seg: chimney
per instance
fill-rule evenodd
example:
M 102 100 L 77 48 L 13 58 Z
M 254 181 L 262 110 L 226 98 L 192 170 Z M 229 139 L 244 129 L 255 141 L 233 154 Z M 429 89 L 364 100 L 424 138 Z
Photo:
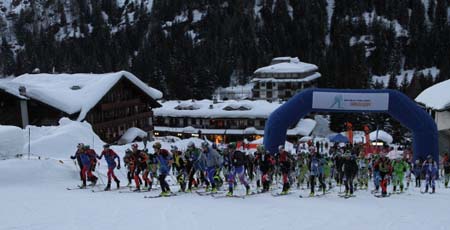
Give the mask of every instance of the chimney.
M 19 94 L 22 96 L 26 96 L 26 87 L 24 86 L 20 86 L 19 89 Z

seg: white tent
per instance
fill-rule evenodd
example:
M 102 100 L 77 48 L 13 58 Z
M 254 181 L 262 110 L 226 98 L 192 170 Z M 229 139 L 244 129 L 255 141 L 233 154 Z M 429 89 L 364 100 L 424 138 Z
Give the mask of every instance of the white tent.
M 393 141 L 393 137 L 389 134 L 386 132 L 382 130 L 378 130 L 378 131 L 374 131 L 369 134 L 370 136 L 370 140 L 373 141 L 380 140 L 388 144 L 391 144 Z M 378 132 L 378 134 L 376 133 Z

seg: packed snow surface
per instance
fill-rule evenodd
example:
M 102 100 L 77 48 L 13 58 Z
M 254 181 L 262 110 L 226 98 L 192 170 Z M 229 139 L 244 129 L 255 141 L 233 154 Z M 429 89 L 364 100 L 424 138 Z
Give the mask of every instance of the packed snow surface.
M 126 229 L 139 223 L 157 229 L 216 229 L 220 230 L 275 229 L 327 229 L 344 230 L 415 229 L 447 229 L 450 223 L 448 216 L 448 202 L 450 198 L 450 191 L 438 187 L 436 195 L 420 194 L 419 189 L 413 188 L 402 194 L 383 199 L 376 198 L 367 191 L 356 191 L 356 198 L 344 199 L 337 196 L 339 188 L 335 188 L 332 193 L 322 198 L 299 199 L 298 194 L 307 195 L 307 190 L 294 190 L 293 194 L 281 197 L 274 197 L 269 194 L 264 194 L 241 199 L 232 198 L 216 199 L 209 196 L 199 196 L 194 193 L 165 198 L 151 199 L 143 199 L 144 195 L 158 195 L 159 191 L 147 193 L 120 193 L 116 191 L 97 193 L 92 193 L 90 189 L 67 191 L 65 187 L 73 187 L 80 182 L 77 169 L 71 160 L 63 159 L 62 163 L 54 158 L 37 160 L 25 160 L 17 159 L 0 161 L 0 181 L 4 184 L 0 188 L 0 196 L 3 197 L 0 212 L 0 228 L 24 230 L 37 229 L 55 230 L 64 229 Z M 99 169 L 102 180 L 105 181 L 105 165 L 103 160 Z M 122 182 L 126 182 L 124 169 L 116 173 Z M 236 193 L 245 192 L 239 184 Z M 171 189 L 177 191 L 176 186 Z
M 419 188 L 411 188 L 403 194 L 383 199 L 376 198 L 368 191 L 356 191 L 356 198 L 344 199 L 337 196 L 340 188 L 336 187 L 328 194 L 321 198 L 310 198 L 300 199 L 299 195 L 306 196 L 309 191 L 294 189 L 292 194 L 280 197 L 274 197 L 269 194 L 255 195 L 244 199 L 230 198 L 218 199 L 208 196 L 200 196 L 195 193 L 166 198 L 144 199 L 145 195 L 159 195 L 159 190 L 147 193 L 120 193 L 116 191 L 92 193 L 91 189 L 67 191 L 67 187 L 73 188 L 80 184 L 78 166 L 68 157 L 75 152 L 76 143 L 81 142 L 88 144 L 94 139 L 95 148 L 99 155 L 102 141 L 91 135 L 92 129 L 88 124 L 62 119 L 59 126 L 45 128 L 31 127 L 32 150 L 33 154 L 31 160 L 21 159 L 0 160 L 0 195 L 2 199 L 0 211 L 0 229 L 32 230 L 37 229 L 53 230 L 66 229 L 127 229 L 135 225 L 149 226 L 153 229 L 216 229 L 220 230 L 275 229 L 325 229 L 341 230 L 417 229 L 447 229 L 450 223 L 448 216 L 448 205 L 450 198 L 450 190 L 444 189 L 442 184 L 437 185 L 437 194 L 421 194 Z M 199 146 L 204 140 L 196 138 L 181 140 L 175 137 L 165 137 L 160 139 L 163 148 L 169 149 L 173 144 L 183 151 L 190 141 Z M 92 189 L 101 190 L 106 182 L 106 162 L 102 159 L 95 173 L 99 177 L 98 186 Z M 121 161 L 122 169 L 114 171 L 124 186 L 126 183 L 126 169 Z M 122 158 L 129 145 L 111 147 Z M 174 185 L 175 178 L 171 175 L 166 179 L 172 184 L 171 191 L 178 191 L 178 186 Z M 244 187 L 238 183 L 235 194 L 244 194 Z M 146 147 L 152 152 L 153 141 L 148 143 Z M 285 146 L 289 151 L 294 146 L 287 142 Z M 137 143 L 140 149 L 144 148 L 143 143 Z M 257 189 L 252 181 L 252 190 Z M 254 142 L 261 143 L 262 138 Z M 277 188 L 276 183 L 271 186 Z

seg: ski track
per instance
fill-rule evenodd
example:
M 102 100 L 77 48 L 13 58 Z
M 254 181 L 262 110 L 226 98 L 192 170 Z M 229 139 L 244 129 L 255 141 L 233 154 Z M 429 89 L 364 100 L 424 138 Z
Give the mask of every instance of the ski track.
M 273 198 L 272 194 L 261 194 L 243 199 L 216 199 L 210 196 L 200 196 L 194 193 L 153 199 L 143 199 L 147 195 L 157 195 L 161 191 L 153 191 L 149 193 L 120 193 L 116 191 L 93 193 L 89 189 L 68 191 L 65 187 L 73 187 L 80 183 L 79 175 L 75 166 L 68 167 L 50 160 L 7 160 L 0 162 L 0 180 L 3 184 L 0 188 L 1 205 L 0 214 L 0 229 L 25 229 L 92 229 L 126 229 L 134 225 L 150 226 L 155 229 L 231 229 L 235 230 L 246 229 L 296 229 L 300 227 L 307 230 L 332 228 L 334 230 L 354 230 L 404 229 L 408 228 L 419 229 L 447 229 L 450 222 L 448 215 L 448 205 L 450 198 L 450 189 L 438 188 L 436 194 L 420 194 L 420 189 L 412 187 L 402 195 L 395 194 L 383 199 L 374 197 L 369 191 L 355 191 L 356 197 L 348 199 L 338 197 L 338 187 L 334 188 L 331 193 L 319 198 L 299 199 L 299 195 L 308 195 L 309 190 L 293 190 L 293 194 Z M 245 191 L 239 184 L 236 188 L 236 195 Z M 116 173 L 124 185 L 126 180 L 121 173 Z M 105 172 L 105 167 L 99 167 L 99 172 Z M 173 186 L 171 191 L 177 191 L 178 187 Z M 97 189 L 103 188 L 102 184 Z

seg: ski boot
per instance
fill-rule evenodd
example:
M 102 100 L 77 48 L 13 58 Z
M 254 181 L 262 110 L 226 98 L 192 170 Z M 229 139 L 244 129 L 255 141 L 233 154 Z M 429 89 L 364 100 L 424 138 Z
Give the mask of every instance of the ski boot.
M 211 193 L 217 193 L 218 192 L 217 188 L 213 187 L 215 188 L 212 188 Z
M 248 185 L 246 185 L 246 195 L 249 195 L 251 193 L 250 190 L 250 186 Z
M 309 197 L 314 197 L 315 196 L 314 192 L 311 192 L 309 195 Z
M 227 194 L 225 195 L 229 197 L 233 196 L 233 189 L 231 188 L 229 188 L 229 190 Z
M 139 186 L 137 187 L 135 187 L 137 188 L 132 191 L 134 192 L 140 192 L 141 190 Z
M 432 188 L 432 192 L 430 192 L 434 194 L 435 192 L 435 187 L 433 186 Z
M 78 187 L 81 189 L 85 189 L 86 187 L 86 180 L 83 180 L 83 184 L 80 186 Z
M 111 190 L 111 182 L 108 182 L 107 186 L 104 188 L 104 191 L 108 191 Z
M 120 182 L 117 178 L 115 181 L 116 183 L 117 189 L 121 188 L 120 187 Z

